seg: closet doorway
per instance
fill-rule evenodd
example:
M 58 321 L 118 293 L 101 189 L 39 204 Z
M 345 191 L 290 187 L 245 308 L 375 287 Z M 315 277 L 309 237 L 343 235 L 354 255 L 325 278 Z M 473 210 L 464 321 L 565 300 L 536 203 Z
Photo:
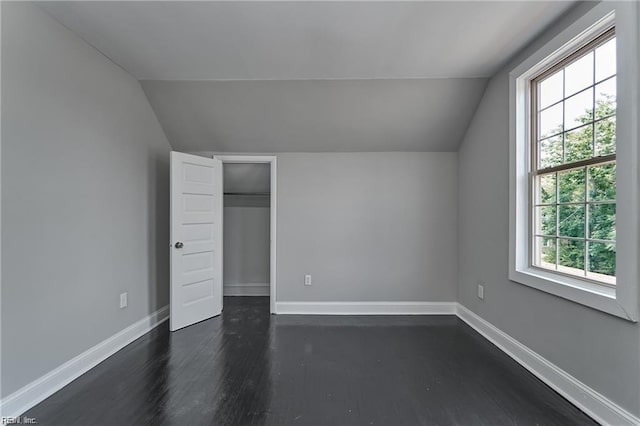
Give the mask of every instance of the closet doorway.
M 223 296 L 270 296 L 270 312 L 275 314 L 276 280 L 276 165 L 276 156 L 217 155 L 213 157 L 222 162 L 223 180 Z

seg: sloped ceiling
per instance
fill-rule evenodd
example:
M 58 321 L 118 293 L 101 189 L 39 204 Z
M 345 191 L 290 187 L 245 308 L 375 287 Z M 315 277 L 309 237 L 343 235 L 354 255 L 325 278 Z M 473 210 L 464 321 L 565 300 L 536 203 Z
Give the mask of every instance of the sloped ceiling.
M 331 80 L 208 82 L 142 81 L 143 87 L 175 149 L 194 151 L 280 152 L 349 151 L 447 151 L 456 148 L 482 94 L 485 84 L 485 79 L 418 80 Z
M 175 150 L 193 151 L 275 152 L 284 151 L 429 151 L 456 150 L 489 77 L 516 52 L 571 6 L 573 2 L 554 1 L 488 2 L 345 2 L 327 1 L 125 2 L 89 2 L 42 2 L 38 5 L 141 81 L 145 91 Z

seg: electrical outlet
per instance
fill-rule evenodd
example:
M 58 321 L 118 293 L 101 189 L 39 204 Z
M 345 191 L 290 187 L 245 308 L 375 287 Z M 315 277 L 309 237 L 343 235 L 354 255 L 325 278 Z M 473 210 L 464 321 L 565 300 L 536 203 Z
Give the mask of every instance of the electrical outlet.
M 120 294 L 120 307 L 121 309 L 126 307 L 128 302 L 127 299 L 128 293 L 126 292 Z
M 482 283 L 478 283 L 477 288 L 478 294 L 477 294 L 479 299 L 484 300 L 484 284 Z
M 311 275 L 305 275 L 304 280 L 304 285 L 307 286 L 311 286 L 312 284 L 312 279 Z

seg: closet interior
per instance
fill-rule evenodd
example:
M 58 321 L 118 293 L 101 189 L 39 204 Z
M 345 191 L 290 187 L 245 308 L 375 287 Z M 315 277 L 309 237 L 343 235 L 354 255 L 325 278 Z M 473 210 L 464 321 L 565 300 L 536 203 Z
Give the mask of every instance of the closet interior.
M 223 296 L 270 296 L 270 164 L 223 163 L 224 180 L 223 241 L 224 239 L 223 288 Z

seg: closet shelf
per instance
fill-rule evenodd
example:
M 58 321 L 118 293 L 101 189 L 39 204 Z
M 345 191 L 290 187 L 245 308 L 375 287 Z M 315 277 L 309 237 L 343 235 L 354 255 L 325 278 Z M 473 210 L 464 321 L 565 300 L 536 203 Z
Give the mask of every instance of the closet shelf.
M 269 196 L 271 192 L 224 192 L 224 195 L 241 196 Z

